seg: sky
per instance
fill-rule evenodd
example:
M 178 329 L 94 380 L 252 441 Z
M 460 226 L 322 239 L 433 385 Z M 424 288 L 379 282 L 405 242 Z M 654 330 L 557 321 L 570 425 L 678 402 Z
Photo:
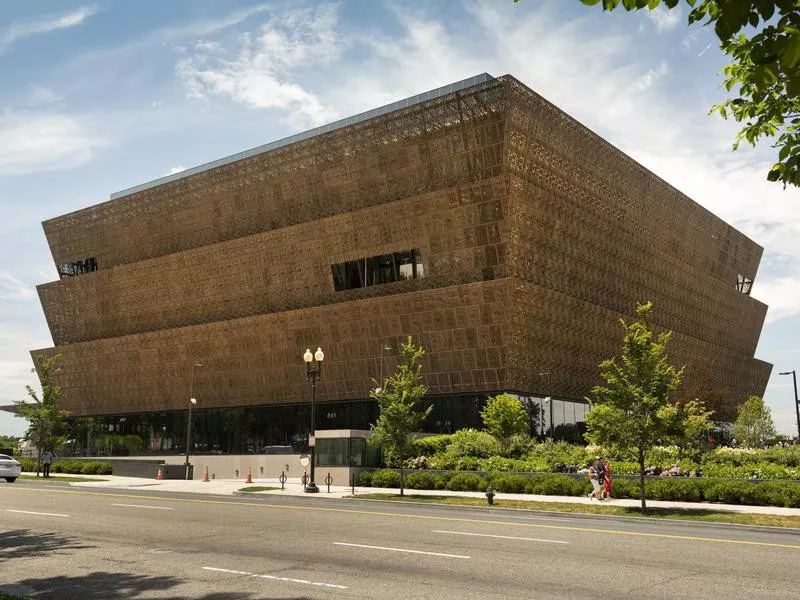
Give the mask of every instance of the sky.
M 100 0 L 94 3 L 66 0 L 0 0 L 0 384 L 0 406 L 25 397 L 25 384 L 35 385 L 29 350 L 53 345 L 34 286 L 58 279 L 40 222 L 108 199 L 111 193 L 484 72 L 514 76 L 765 248 L 751 295 L 770 306 L 756 356 L 775 365 L 765 396 L 780 433 L 797 434 L 792 378 L 777 373 L 800 368 L 800 190 L 766 182 L 765 175 L 775 154 L 768 145 L 731 152 L 738 126 L 707 111 L 726 97 L 719 71 L 727 62 L 711 29 L 686 24 L 686 10 L 607 14 L 573 0 L 490 0 L 291 2 L 188 0 Z M 0 434 L 19 435 L 25 430 L 25 421 L 0 411 Z

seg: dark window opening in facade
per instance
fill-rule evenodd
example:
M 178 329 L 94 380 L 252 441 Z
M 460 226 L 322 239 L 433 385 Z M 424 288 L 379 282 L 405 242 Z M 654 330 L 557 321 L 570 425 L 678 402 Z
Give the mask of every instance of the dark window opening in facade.
M 741 292 L 745 294 L 749 295 L 751 290 L 752 284 L 753 283 L 752 279 L 745 276 L 740 273 L 737 277 L 736 289 Z
M 60 278 L 75 276 L 99 270 L 98 269 L 96 257 L 89 258 L 68 263 L 64 263 L 57 266 L 57 270 Z
M 414 279 L 418 279 L 424 277 L 424 269 L 419 248 L 394 253 L 369 257 L 332 265 L 331 266 L 335 291 L 341 291 Z

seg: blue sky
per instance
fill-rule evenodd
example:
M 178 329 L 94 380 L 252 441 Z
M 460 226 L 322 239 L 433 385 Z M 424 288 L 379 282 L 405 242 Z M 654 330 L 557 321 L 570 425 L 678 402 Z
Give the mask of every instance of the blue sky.
M 771 306 L 756 356 L 776 365 L 765 396 L 781 432 L 796 434 L 791 378 L 776 373 L 799 368 L 800 310 L 800 192 L 763 181 L 772 153 L 768 147 L 730 152 L 737 125 L 706 114 L 711 104 L 724 98 L 718 71 L 726 62 L 711 31 L 686 24 L 686 11 L 610 15 L 583 6 L 576 0 L 452 0 L 436 2 L 357 0 L 334 3 L 159 0 L 81 2 L 4 0 L 0 17 L 0 277 L 0 405 L 25 397 L 24 384 L 34 383 L 28 350 L 52 345 L 34 286 L 57 278 L 40 224 L 43 220 L 107 200 L 110 193 L 482 72 L 498 75 L 510 73 L 763 246 L 764 257 L 752 294 Z M 26 428 L 21 420 L 0 412 L 0 433 L 19 434 Z

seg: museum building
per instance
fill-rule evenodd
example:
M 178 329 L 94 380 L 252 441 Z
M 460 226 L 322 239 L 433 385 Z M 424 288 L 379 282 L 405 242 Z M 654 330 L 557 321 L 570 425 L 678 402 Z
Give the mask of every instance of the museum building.
M 423 427 L 426 433 L 480 426 L 480 410 L 488 396 L 504 391 L 519 395 L 531 412 L 531 434 L 579 435 L 588 407 L 584 399 L 599 381 L 598 362 L 619 353 L 623 334 L 619 319 L 634 320 L 636 301 L 653 300 L 655 327 L 674 332 L 668 351 L 672 364 L 687 366 L 682 390 L 716 390 L 720 418 L 730 417 L 747 396 L 763 394 L 772 366 L 754 358 L 767 307 L 750 296 L 762 248 L 510 76 L 494 77 L 484 74 L 117 193 L 107 202 L 46 221 L 43 226 L 60 279 L 37 287 L 55 347 L 33 351 L 33 356 L 60 354 L 62 403 L 71 414 L 76 448 L 93 454 L 110 434 L 134 441 L 131 451 L 178 453 L 185 449 L 189 399 L 194 396 L 191 453 L 250 454 L 277 446 L 304 450 L 310 427 L 310 394 L 302 353 L 321 347 L 325 355 L 316 393 L 317 462 L 321 465 L 360 466 L 376 461 L 364 438 L 378 411 L 368 393 L 394 368 L 407 337 L 426 349 L 423 370 L 433 411 Z

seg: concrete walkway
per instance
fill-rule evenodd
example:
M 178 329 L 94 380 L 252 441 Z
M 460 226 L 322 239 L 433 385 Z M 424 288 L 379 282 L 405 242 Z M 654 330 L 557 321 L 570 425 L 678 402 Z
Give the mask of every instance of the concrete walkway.
M 246 484 L 243 479 L 216 479 L 209 482 L 198 480 L 157 480 L 112 476 L 102 476 L 80 475 L 84 477 L 106 481 L 78 482 L 69 483 L 73 487 L 103 489 L 134 489 L 138 491 L 198 493 L 220 495 L 233 495 L 241 489 L 252 486 L 274 487 L 279 489 L 254 493 L 251 495 L 294 496 L 335 499 L 353 495 L 352 487 L 332 485 L 328 493 L 328 487 L 318 481 L 319 494 L 306 494 L 298 478 L 288 479 L 282 491 L 280 481 L 275 478 L 264 478 L 254 479 L 252 484 Z M 791 508 L 692 502 L 679 502 L 647 500 L 648 507 L 691 509 L 704 509 L 740 513 L 763 514 L 800 517 L 800 508 Z M 640 506 L 640 501 L 635 499 L 612 499 L 600 501 L 586 497 L 537 495 L 529 494 L 497 493 L 494 500 L 514 500 L 572 504 L 595 504 L 636 507 Z M 485 498 L 484 492 L 460 492 L 444 490 L 406 490 L 406 494 L 433 496 L 447 496 Z M 355 486 L 355 495 L 376 493 L 399 494 L 399 488 L 376 488 Z

